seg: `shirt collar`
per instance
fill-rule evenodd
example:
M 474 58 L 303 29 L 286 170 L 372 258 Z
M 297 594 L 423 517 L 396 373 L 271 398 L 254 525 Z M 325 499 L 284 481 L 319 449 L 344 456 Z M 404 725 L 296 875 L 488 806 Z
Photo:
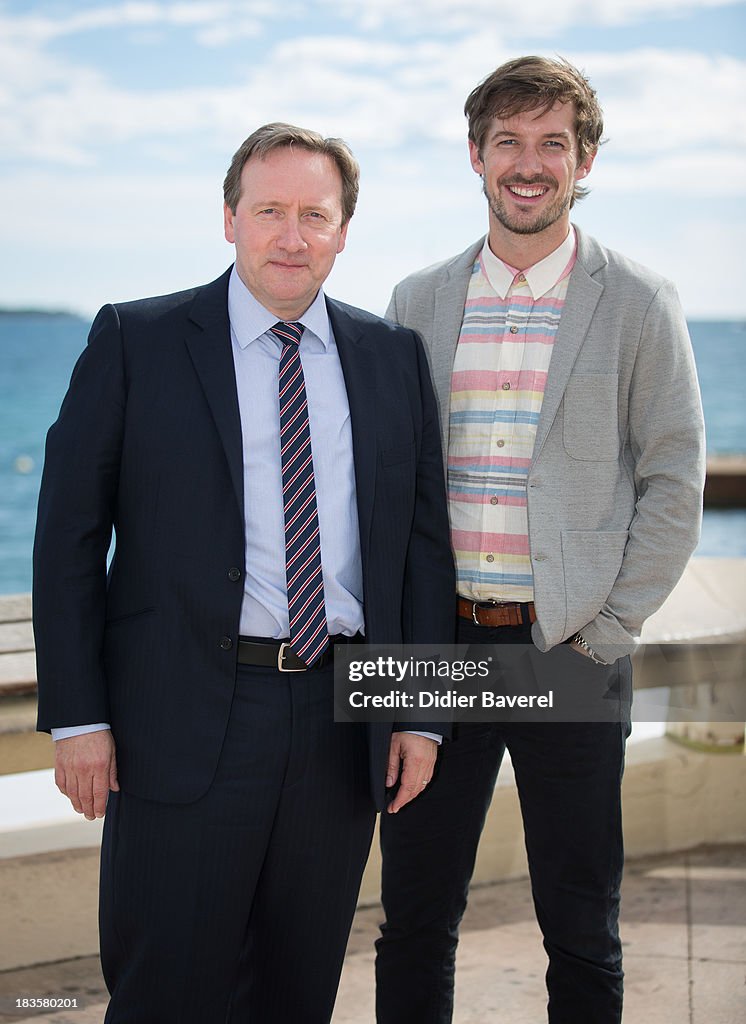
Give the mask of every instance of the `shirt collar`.
M 571 224 L 567 237 L 553 252 L 531 267 L 522 272 L 533 297 L 536 300 L 545 294 L 562 280 L 574 265 L 576 250 L 576 233 Z M 521 272 L 507 264 L 496 256 L 489 247 L 489 236 L 486 236 L 481 253 L 482 268 L 491 286 L 501 298 L 505 298 L 517 275 Z
M 228 311 L 231 329 L 238 345 L 245 349 L 249 344 L 265 334 L 277 323 L 279 318 L 260 303 L 242 281 L 234 264 L 229 281 L 228 296 Z M 314 335 L 327 350 L 331 340 L 331 329 L 323 291 L 319 289 L 315 299 L 298 320 L 310 334 Z

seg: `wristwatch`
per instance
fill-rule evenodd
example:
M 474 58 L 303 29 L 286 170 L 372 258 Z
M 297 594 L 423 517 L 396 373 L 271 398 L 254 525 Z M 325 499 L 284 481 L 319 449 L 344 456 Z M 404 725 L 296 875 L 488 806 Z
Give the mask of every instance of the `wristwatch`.
M 591 647 L 580 632 L 576 632 L 571 638 L 571 643 L 574 643 L 581 647 L 594 663 L 601 665 L 606 665 L 607 663 L 602 660 Z

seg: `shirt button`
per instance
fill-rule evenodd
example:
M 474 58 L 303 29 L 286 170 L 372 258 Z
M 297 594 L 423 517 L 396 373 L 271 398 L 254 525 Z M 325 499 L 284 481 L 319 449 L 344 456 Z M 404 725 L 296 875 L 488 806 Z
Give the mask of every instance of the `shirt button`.
M 514 325 L 510 327 L 510 334 L 514 334 L 518 333 L 518 327 Z
M 220 648 L 227 651 L 232 649 L 233 645 L 233 640 L 229 637 L 225 636 L 220 639 L 219 644 Z
M 238 581 L 241 577 L 241 571 L 237 567 L 233 567 L 228 570 L 228 579 L 233 582 Z
M 505 443 L 505 441 L 501 439 L 496 442 L 496 446 L 500 448 L 504 447 Z
M 500 502 L 497 496 L 492 496 L 490 500 L 491 505 L 496 505 Z
M 520 283 L 524 283 L 526 280 L 525 275 L 522 273 L 518 275 L 517 280 Z
M 486 555 L 486 560 L 489 564 L 490 563 L 494 562 L 494 555 L 490 553 Z
M 509 391 L 511 389 L 511 385 L 510 382 L 504 382 L 502 385 L 502 389 L 505 391 Z

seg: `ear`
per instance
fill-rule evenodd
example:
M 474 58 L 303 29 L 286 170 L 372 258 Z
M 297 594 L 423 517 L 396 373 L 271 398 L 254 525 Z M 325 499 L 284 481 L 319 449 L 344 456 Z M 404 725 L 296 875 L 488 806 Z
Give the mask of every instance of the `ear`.
M 234 215 L 228 204 L 224 203 L 223 211 L 224 213 L 224 232 L 226 240 L 230 243 L 235 243 L 235 235 L 233 227 Z
M 597 151 L 594 151 L 586 157 L 582 163 L 577 166 L 575 174 L 575 180 L 578 181 L 586 177 L 590 173 L 596 156 Z
M 347 221 L 341 229 L 340 234 L 338 245 L 336 252 L 338 254 L 344 250 L 346 242 L 346 238 L 349 225 L 349 221 Z
M 484 172 L 484 166 L 477 145 L 471 140 L 468 141 L 470 159 L 471 165 L 476 174 L 482 175 Z

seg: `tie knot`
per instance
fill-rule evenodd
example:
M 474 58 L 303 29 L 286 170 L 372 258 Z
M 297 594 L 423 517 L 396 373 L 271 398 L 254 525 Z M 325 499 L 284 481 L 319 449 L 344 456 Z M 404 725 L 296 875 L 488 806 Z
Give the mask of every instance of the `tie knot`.
M 271 328 L 272 333 L 276 335 L 283 343 L 288 344 L 292 343 L 299 344 L 304 328 L 302 324 L 298 322 L 288 322 L 280 321 Z

